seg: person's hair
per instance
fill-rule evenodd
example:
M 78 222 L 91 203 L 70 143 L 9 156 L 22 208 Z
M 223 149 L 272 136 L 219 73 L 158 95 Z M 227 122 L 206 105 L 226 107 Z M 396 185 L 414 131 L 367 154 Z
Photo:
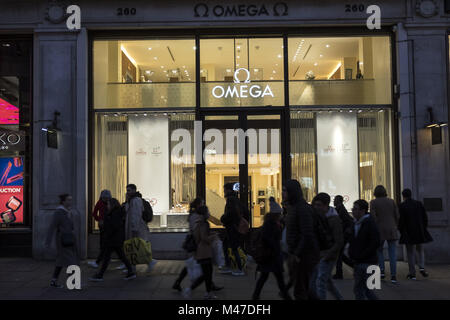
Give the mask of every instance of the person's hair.
M 133 191 L 137 191 L 137 186 L 134 184 L 129 184 L 125 187 L 128 188 L 129 188 L 133 190 Z
M 111 198 L 110 201 L 111 210 L 115 208 L 120 207 L 120 204 L 118 200 L 114 198 Z
M 224 190 L 227 190 L 234 191 L 233 188 L 234 184 L 232 183 L 226 183 L 224 186 Z
M 369 205 L 368 202 L 362 199 L 361 199 L 354 201 L 354 205 L 358 205 L 359 209 L 367 211 L 365 212 L 367 213 L 369 209 Z
M 329 205 L 331 200 L 331 198 L 329 194 L 325 193 L 321 192 L 323 193 L 319 193 L 314 197 L 312 202 L 314 203 L 314 202 L 318 201 L 324 204 L 325 205 Z
M 275 202 L 276 201 L 274 197 L 272 195 L 269 199 L 270 202 Z
M 63 204 L 70 195 L 66 193 L 64 194 L 62 194 L 58 196 L 60 200 L 60 204 Z
M 412 196 L 412 192 L 411 190 L 407 188 L 408 189 L 404 189 L 402 192 L 402 196 L 406 198 L 411 198 Z
M 338 202 L 341 203 L 343 203 L 343 196 L 339 195 L 336 195 L 334 199 Z
M 376 198 L 387 197 L 387 192 L 384 186 L 380 185 L 379 185 L 375 187 L 374 191 L 374 195 Z
M 202 216 L 207 216 L 208 214 L 208 207 L 204 205 L 203 205 L 199 207 L 196 212 L 198 212 L 196 213 Z
M 297 180 L 293 179 L 289 179 L 284 185 L 288 196 L 288 200 L 287 201 L 292 205 L 297 203 L 300 201 L 304 200 L 303 196 L 303 192 L 300 184 Z
M 203 200 L 202 198 L 198 197 L 197 197 L 190 203 L 189 208 L 189 215 L 190 215 L 196 211 L 197 209 L 201 204 Z

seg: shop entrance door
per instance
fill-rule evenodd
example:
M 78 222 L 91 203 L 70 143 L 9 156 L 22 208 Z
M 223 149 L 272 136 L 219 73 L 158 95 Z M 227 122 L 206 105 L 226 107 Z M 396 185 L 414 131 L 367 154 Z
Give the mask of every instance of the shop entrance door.
M 204 137 L 204 173 L 205 199 L 211 213 L 211 226 L 221 228 L 220 219 L 223 213 L 226 201 L 224 197 L 223 187 L 227 183 L 232 183 L 242 203 L 248 207 L 251 217 L 249 222 L 252 227 L 258 227 L 262 225 L 264 215 L 269 211 L 269 197 L 274 197 L 277 202 L 281 202 L 282 170 L 281 161 L 282 157 L 280 121 L 280 114 L 262 115 L 252 114 L 248 112 L 240 112 L 235 114 L 205 116 L 203 124 Z

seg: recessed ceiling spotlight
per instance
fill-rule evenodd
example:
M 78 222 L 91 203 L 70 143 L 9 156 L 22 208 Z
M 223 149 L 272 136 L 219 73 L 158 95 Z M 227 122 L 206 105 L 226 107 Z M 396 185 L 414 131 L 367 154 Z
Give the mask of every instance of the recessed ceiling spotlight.
M 328 44 L 326 44 L 326 48 L 329 48 L 331 46 Z
M 196 50 L 196 46 L 193 46 L 193 50 Z
M 150 74 L 150 70 L 146 70 L 146 72 L 145 70 L 146 74 Z
M 226 72 L 229 72 L 227 73 L 231 72 L 231 69 L 226 69 Z
M 164 68 L 164 66 L 161 66 L 161 68 Z
M 155 56 L 154 59 L 155 60 L 159 59 Z
M 314 62 L 314 66 L 317 66 L 318 65 L 317 61 L 315 64 Z
M 258 69 L 254 69 L 254 72 L 258 72 L 260 70 Z
M 235 57 L 238 59 L 241 57 L 239 56 Z
M 238 46 L 237 45 L 237 49 L 240 49 L 242 47 Z
M 278 58 L 282 58 L 282 55 L 280 54 L 278 54 Z
M 270 76 L 270 80 L 273 80 L 275 78 L 271 77 Z
M 320 58 L 324 57 L 322 56 L 324 55 L 320 54 Z
M 149 46 L 148 50 L 152 50 L 151 46 L 150 48 Z
M 273 74 L 277 73 L 275 72 L 277 71 L 273 70 Z

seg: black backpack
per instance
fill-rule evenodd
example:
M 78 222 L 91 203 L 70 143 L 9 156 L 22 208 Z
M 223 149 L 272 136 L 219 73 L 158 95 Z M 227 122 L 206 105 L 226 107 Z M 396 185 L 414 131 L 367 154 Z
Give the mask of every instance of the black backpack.
M 314 226 L 314 230 L 319 243 L 319 245 L 320 251 L 327 250 L 331 248 L 333 246 L 334 242 L 332 232 L 327 220 L 327 218 L 313 210 Z
M 142 200 L 144 209 L 142 213 L 142 218 L 146 223 L 150 223 L 153 219 L 153 210 L 150 204 L 147 200 L 143 199 Z

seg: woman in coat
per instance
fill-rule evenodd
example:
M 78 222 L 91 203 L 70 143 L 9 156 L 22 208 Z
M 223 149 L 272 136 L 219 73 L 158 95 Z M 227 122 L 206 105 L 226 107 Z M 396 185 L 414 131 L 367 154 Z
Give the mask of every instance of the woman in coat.
M 381 271 L 381 276 L 383 280 L 385 276 L 385 267 L 383 249 L 383 247 L 386 240 L 388 244 L 388 248 L 390 264 L 391 282 L 393 283 L 397 283 L 396 274 L 396 264 L 397 260 L 396 247 L 396 240 L 398 240 L 398 233 L 397 229 L 399 218 L 398 208 L 393 200 L 387 197 L 387 191 L 381 184 L 375 188 L 374 193 L 375 199 L 370 202 L 370 214 L 374 217 L 380 232 L 381 244 L 378 252 L 379 264 Z
M 106 202 L 106 205 L 104 217 L 104 245 L 105 247 L 103 263 L 99 272 L 88 280 L 98 282 L 103 280 L 103 275 L 107 268 L 110 262 L 112 252 L 114 251 L 127 268 L 128 273 L 124 280 L 130 280 L 136 278 L 136 274 L 133 270 L 132 265 L 126 257 L 123 244 L 124 240 L 124 211 L 117 199 L 112 198 Z
M 79 258 L 77 248 L 77 239 L 74 230 L 74 217 L 70 210 L 72 206 L 72 197 L 68 194 L 59 195 L 60 201 L 60 206 L 58 206 L 53 216 L 51 224 L 48 231 L 46 242 L 46 248 L 50 248 L 51 243 L 56 232 L 56 259 L 54 272 L 50 283 L 50 287 L 63 288 L 63 286 L 58 284 L 58 279 L 63 267 L 67 267 L 71 265 L 79 265 Z
M 196 249 L 194 257 L 198 264 L 200 264 L 202 271 L 202 276 L 195 281 L 190 287 L 185 289 L 183 292 L 184 297 L 189 298 L 193 289 L 200 285 L 204 280 L 206 289 L 205 299 L 209 300 L 218 298 L 213 294 L 213 280 L 212 282 L 213 266 L 212 259 L 213 253 L 212 242 L 216 239 L 216 235 L 211 233 L 208 221 L 209 215 L 209 211 L 206 206 L 202 206 L 197 209 L 197 215 L 201 218 L 194 222 L 193 233 L 196 244 Z
M 257 271 L 261 272 L 260 276 L 257 282 L 252 298 L 254 300 L 259 300 L 261 291 L 271 272 L 275 275 L 280 291 L 281 297 L 286 300 L 292 300 L 288 293 L 284 280 L 283 273 L 283 259 L 281 247 L 282 227 L 280 220 L 281 216 L 281 207 L 278 206 L 280 210 L 276 211 L 272 210 L 264 216 L 264 223 L 261 230 L 262 234 L 263 247 L 265 255 L 264 262 L 258 264 Z

